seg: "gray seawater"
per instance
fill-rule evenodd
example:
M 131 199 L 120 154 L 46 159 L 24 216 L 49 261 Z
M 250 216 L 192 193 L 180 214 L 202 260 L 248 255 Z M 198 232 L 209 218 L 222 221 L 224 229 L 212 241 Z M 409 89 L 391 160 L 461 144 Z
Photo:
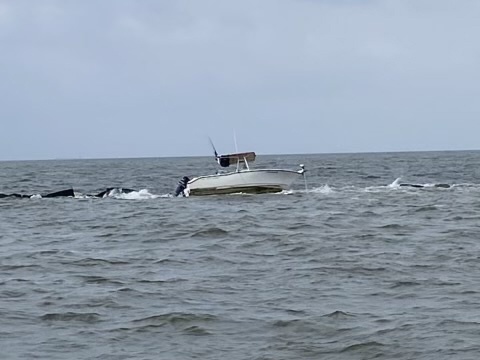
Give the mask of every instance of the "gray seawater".
M 430 152 L 424 153 L 258 156 L 257 167 L 296 168 L 299 163 L 307 165 L 307 191 L 301 177 L 290 192 L 278 194 L 169 198 L 181 176 L 214 172 L 215 165 L 211 158 L 179 158 L 0 162 L 0 193 L 44 193 L 74 187 L 77 198 L 0 199 L 0 359 L 452 359 L 478 359 L 480 355 L 480 152 Z M 83 196 L 114 186 L 133 188 L 139 192 L 96 199 Z M 425 188 L 399 187 L 400 182 L 423 184 Z M 433 188 L 434 183 L 449 183 L 452 188 Z

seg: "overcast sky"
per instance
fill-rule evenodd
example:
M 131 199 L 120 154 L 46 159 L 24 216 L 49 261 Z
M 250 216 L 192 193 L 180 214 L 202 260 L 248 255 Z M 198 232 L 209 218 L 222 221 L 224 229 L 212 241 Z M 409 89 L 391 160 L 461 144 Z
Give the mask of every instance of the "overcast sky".
M 480 1 L 364 0 L 191 0 L 0 0 L 0 160 L 210 155 L 209 135 L 220 152 L 235 151 L 234 132 L 240 149 L 266 154 L 480 149 Z

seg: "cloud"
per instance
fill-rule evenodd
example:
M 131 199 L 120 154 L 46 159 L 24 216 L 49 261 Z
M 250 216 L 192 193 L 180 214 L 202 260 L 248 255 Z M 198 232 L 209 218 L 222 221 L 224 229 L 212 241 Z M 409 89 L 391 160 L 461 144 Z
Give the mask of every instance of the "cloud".
M 219 147 L 231 149 L 233 129 L 238 133 L 239 142 L 260 152 L 321 152 L 403 150 L 450 148 L 470 148 L 477 143 L 467 126 L 480 130 L 476 124 L 479 107 L 474 100 L 478 91 L 480 47 L 477 42 L 479 27 L 476 17 L 480 4 L 471 0 L 459 4 L 448 1 L 297 1 L 277 0 L 231 2 L 217 1 L 96 1 L 66 2 L 58 0 L 35 2 L 0 2 L 0 44 L 5 50 L 0 58 L 0 93 L 2 99 L 0 114 L 11 132 L 28 128 L 25 143 L 0 148 L 5 157 L 16 157 L 15 148 L 37 144 L 34 149 L 21 151 L 39 157 L 58 157 L 57 153 L 96 157 L 206 154 L 209 150 L 206 135 L 214 136 Z M 71 137 L 69 141 L 60 140 L 66 133 Z M 50 147 L 40 140 L 49 139 Z M 81 133 L 88 134 L 85 143 Z

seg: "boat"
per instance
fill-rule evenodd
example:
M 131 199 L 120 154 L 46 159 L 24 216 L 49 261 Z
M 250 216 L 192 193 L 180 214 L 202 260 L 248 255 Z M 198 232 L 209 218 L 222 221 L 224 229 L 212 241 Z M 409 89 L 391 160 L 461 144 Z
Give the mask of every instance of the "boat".
M 255 152 L 245 152 L 220 155 L 214 149 L 215 155 L 215 159 L 221 168 L 236 167 L 235 171 L 219 171 L 215 174 L 195 177 L 191 179 L 185 176 L 180 181 L 175 193 L 176 196 L 212 195 L 239 193 L 255 194 L 264 193 L 274 193 L 289 189 L 294 182 L 300 176 L 304 176 L 305 168 L 302 163 L 299 170 L 275 169 L 251 169 L 249 163 L 255 162 L 256 156 Z

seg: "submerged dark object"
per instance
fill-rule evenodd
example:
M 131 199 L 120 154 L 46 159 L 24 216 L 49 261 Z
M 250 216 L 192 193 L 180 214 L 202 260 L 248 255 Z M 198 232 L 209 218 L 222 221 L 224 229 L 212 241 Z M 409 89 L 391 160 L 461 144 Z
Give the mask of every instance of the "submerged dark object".
M 126 188 L 116 187 L 109 187 L 97 194 L 91 195 L 87 195 L 91 197 L 102 198 L 109 195 L 112 191 L 116 191 L 126 194 L 136 191 L 136 190 Z M 39 195 L 43 198 L 47 198 L 70 197 L 75 197 L 74 189 L 70 188 L 70 189 L 63 190 L 50 193 L 43 195 Z M 0 193 L 0 198 L 30 198 L 35 195 L 29 194 L 22 194 L 16 193 L 6 194 Z
M 428 187 L 445 188 L 450 188 L 451 186 L 450 184 L 442 183 L 431 185 L 429 186 L 418 184 L 403 183 L 399 184 L 400 187 L 404 187 L 423 188 Z
M 182 195 L 185 193 L 183 193 L 187 186 L 188 182 L 190 179 L 186 176 L 184 176 L 179 182 L 174 194 L 175 197 L 178 197 L 181 193 Z
M 0 193 L 0 198 L 14 197 L 17 198 L 29 198 L 33 195 L 27 195 L 15 193 L 10 194 L 6 194 Z
M 42 195 L 41 194 L 42 198 L 66 197 L 73 197 L 75 196 L 74 191 L 71 187 L 70 189 L 64 190 L 59 191 Z M 30 198 L 35 195 L 23 194 L 14 193 L 10 194 L 6 194 L 0 193 L 0 198 L 14 197 L 15 198 Z
M 64 190 L 48 194 L 44 195 L 41 196 L 47 198 L 60 197 L 73 197 L 75 196 L 74 191 L 73 189 L 66 189 L 68 190 Z

